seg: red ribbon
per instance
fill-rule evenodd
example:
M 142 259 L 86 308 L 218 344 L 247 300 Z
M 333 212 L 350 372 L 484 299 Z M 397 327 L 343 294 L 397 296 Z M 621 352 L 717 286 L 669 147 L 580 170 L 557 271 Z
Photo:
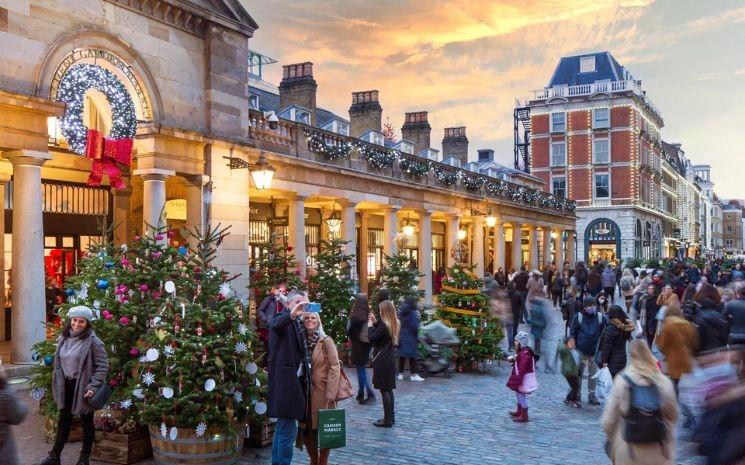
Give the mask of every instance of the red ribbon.
M 108 175 L 112 189 L 122 189 L 126 187 L 121 176 L 121 172 L 118 164 L 130 167 L 133 143 L 133 139 L 129 138 L 118 139 L 104 138 L 100 131 L 88 129 L 85 153 L 85 157 L 93 160 L 92 169 L 88 179 L 87 184 L 93 186 L 100 186 L 104 174 Z

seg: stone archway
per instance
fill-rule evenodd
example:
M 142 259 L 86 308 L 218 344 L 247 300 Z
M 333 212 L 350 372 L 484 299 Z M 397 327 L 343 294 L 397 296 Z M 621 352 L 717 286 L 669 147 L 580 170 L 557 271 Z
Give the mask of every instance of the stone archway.
M 614 221 L 607 218 L 597 218 L 588 224 L 585 230 L 584 236 L 585 254 L 585 259 L 587 263 L 591 263 L 591 249 L 593 245 L 607 245 L 609 250 L 615 249 L 615 260 L 621 260 L 621 232 L 619 226 Z

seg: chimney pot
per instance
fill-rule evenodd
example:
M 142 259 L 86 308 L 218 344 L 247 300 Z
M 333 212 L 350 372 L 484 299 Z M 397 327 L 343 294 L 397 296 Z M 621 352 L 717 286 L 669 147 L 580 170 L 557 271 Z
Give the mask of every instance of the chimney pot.
M 303 77 L 313 77 L 313 62 L 305 62 L 303 63 L 299 63 L 287 65 L 283 65 L 283 79 L 289 79 Z
M 280 112 L 292 105 L 300 107 L 310 111 L 310 125 L 316 125 L 316 100 L 317 84 L 313 77 L 313 63 L 308 62 L 292 64 L 283 66 L 283 78 L 279 85 L 280 103 Z
M 443 155 L 443 159 L 451 157 L 459 158 L 462 164 L 468 163 L 468 140 L 466 136 L 466 129 L 465 125 L 460 127 L 450 127 L 444 129 L 444 137 L 442 143 Z
M 358 91 L 352 93 L 352 104 L 349 109 L 350 123 L 350 135 L 353 137 L 359 137 L 366 132 L 371 130 L 381 132 L 382 126 L 382 108 L 379 102 L 379 90 L 368 90 L 366 91 Z
M 428 122 L 428 111 L 419 111 L 417 112 L 409 112 L 405 113 L 405 121 L 401 129 L 403 139 L 414 142 L 414 153 L 419 153 L 430 148 L 431 127 Z

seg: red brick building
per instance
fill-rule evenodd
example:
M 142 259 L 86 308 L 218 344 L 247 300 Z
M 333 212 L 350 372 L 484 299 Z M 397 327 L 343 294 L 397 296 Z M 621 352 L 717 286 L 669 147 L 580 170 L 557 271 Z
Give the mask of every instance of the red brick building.
M 546 190 L 557 195 L 562 195 L 577 202 L 577 260 L 618 260 L 635 256 L 647 258 L 660 256 L 662 245 L 663 203 L 661 183 L 661 129 L 664 123 L 660 113 L 649 100 L 639 82 L 607 52 L 561 58 L 547 88 L 531 92 L 528 103 L 530 114 L 530 173 L 545 181 Z

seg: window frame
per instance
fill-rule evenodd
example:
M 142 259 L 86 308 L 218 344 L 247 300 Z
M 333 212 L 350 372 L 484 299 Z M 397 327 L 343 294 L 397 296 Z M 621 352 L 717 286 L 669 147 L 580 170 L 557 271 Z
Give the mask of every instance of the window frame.
M 565 167 L 567 164 L 567 145 L 566 141 L 558 141 L 550 143 L 550 167 Z M 563 163 L 559 164 L 554 163 L 554 146 L 559 146 L 563 147 Z
M 550 133 L 567 133 L 567 113 L 564 111 L 560 112 L 550 112 Z M 555 128 L 554 116 L 559 114 L 563 115 L 563 129 L 559 130 Z
M 607 200 L 611 198 L 611 178 L 610 173 L 595 173 L 593 176 L 593 199 L 602 200 Z M 603 177 L 603 176 L 607 178 L 607 186 L 606 186 L 608 194 L 607 196 L 603 197 L 598 196 L 597 192 L 598 186 L 597 182 L 599 177 Z
M 583 56 L 579 58 L 579 70 L 580 74 L 597 72 L 597 61 L 595 55 L 588 56 Z M 592 62 L 592 69 L 588 69 L 583 65 L 591 60 Z
M 593 125 L 593 129 L 610 129 L 610 107 L 601 107 L 592 109 L 593 115 L 592 123 Z M 598 124 L 597 114 L 598 110 L 605 110 L 607 116 L 604 120 L 606 125 L 602 126 Z
M 305 110 L 298 109 L 294 109 L 294 121 L 298 122 L 302 124 L 310 125 L 310 112 Z M 300 119 L 300 115 L 305 115 L 303 116 L 307 117 L 307 121 L 304 121 Z
M 249 93 L 249 109 L 258 110 L 260 109 L 260 100 L 259 95 L 251 93 Z M 255 99 L 255 106 L 253 105 L 252 104 L 252 99 Z
M 551 192 L 554 196 L 563 198 L 567 198 L 567 176 L 557 176 L 551 178 Z M 555 182 L 558 181 L 563 182 L 563 188 L 562 186 L 563 194 L 562 196 L 557 195 Z
M 610 142 L 610 138 L 599 138 L 593 140 L 592 148 L 593 152 L 592 155 L 594 164 L 611 164 Z M 607 161 L 599 161 L 597 157 L 597 153 L 596 144 L 599 142 L 605 142 L 607 145 L 607 152 L 606 150 L 607 157 Z

